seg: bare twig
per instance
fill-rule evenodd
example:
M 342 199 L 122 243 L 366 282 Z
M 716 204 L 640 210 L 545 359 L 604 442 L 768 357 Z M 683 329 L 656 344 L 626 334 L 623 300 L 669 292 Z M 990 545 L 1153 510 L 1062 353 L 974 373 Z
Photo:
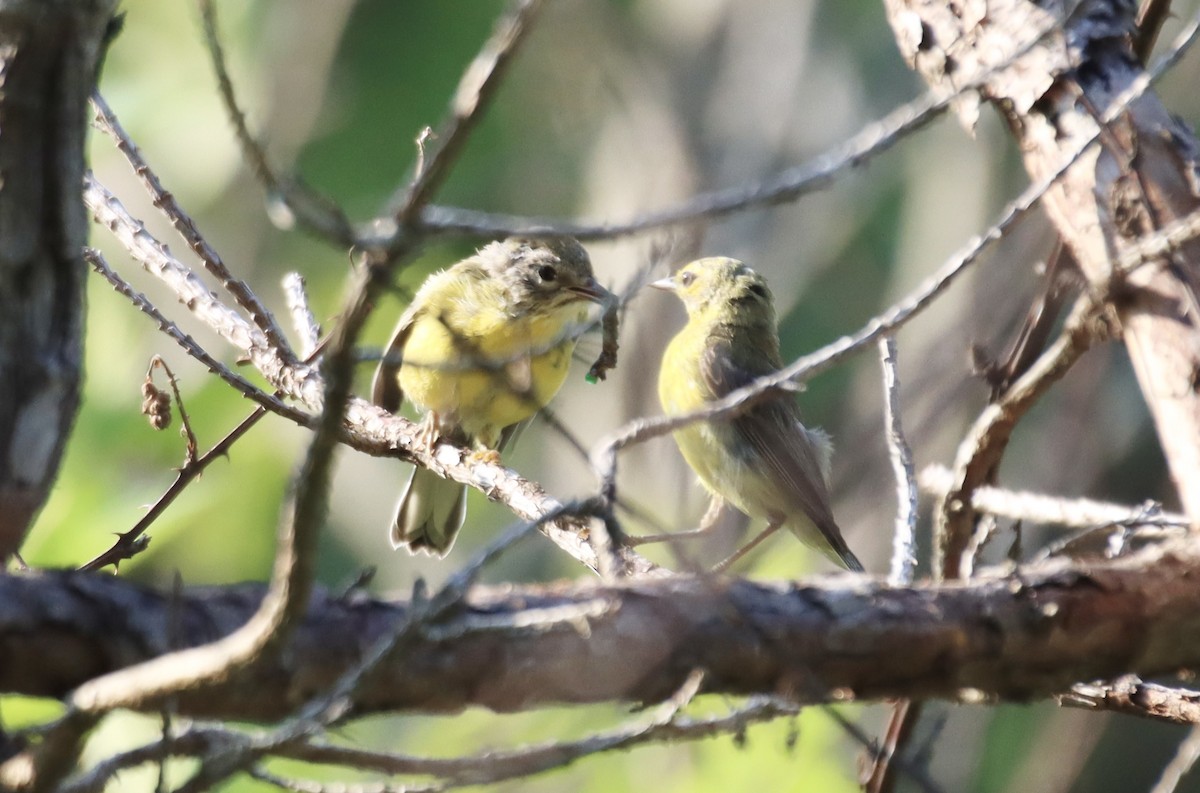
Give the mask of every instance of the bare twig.
M 863 769 L 859 781 L 865 793 L 887 793 L 894 789 L 897 777 L 894 769 L 903 767 L 910 761 L 900 753 L 910 740 L 923 710 L 923 702 L 905 698 L 893 703 L 879 745 L 872 751 L 865 752 Z
M 189 757 L 212 751 L 219 745 L 230 745 L 238 740 L 238 734 L 224 728 L 213 728 L 192 726 L 173 736 L 169 742 L 157 741 L 105 757 L 86 771 L 65 781 L 58 789 L 58 793 L 102 793 L 106 784 L 121 772 L 150 763 L 165 764 L 170 757 Z
M 316 352 L 321 340 L 321 328 L 309 306 L 304 277 L 298 273 L 287 273 L 283 280 L 283 287 L 287 305 L 300 341 L 299 355 L 306 361 Z
M 271 165 L 264 149 L 249 131 L 245 116 L 237 100 L 219 35 L 214 0 L 199 0 L 206 44 L 217 80 L 219 94 L 229 116 L 244 157 L 268 193 L 268 201 L 277 200 L 287 212 L 286 223 L 298 221 L 303 227 L 341 247 L 349 247 L 356 243 L 357 237 L 353 226 L 340 207 L 297 178 L 279 176 Z M 285 219 L 277 212 L 272 212 L 270 216 L 278 222 Z
M 970 506 L 975 510 L 1014 520 L 1063 526 L 1089 530 L 1113 525 L 1124 526 L 1149 526 L 1169 528 L 1186 528 L 1188 524 L 1186 516 L 1176 513 L 1163 512 L 1161 504 L 1153 502 L 1137 506 L 1130 506 L 1081 498 L 1068 498 L 1024 491 L 1016 491 L 986 485 L 974 489 Z M 930 465 L 920 472 L 918 482 L 924 490 L 940 499 L 944 498 L 951 486 L 952 476 L 950 469 L 939 465 Z
M 917 512 L 917 486 L 911 449 L 906 441 L 901 424 L 896 344 L 893 336 L 888 335 L 881 339 L 879 343 L 884 391 L 883 409 L 889 454 L 896 482 L 898 504 L 893 542 L 893 553 L 887 582 L 895 587 L 912 583 L 916 561 L 915 551 Z
M 892 766 L 898 768 L 906 774 L 926 793 L 941 793 L 943 789 L 930 777 L 927 770 L 906 758 L 898 757 L 892 757 Z M 861 745 L 869 750 L 874 743 L 862 728 L 848 719 L 833 707 L 826 707 L 821 710 L 840 726 L 842 730 L 852 737 Z
M 335 745 L 311 743 L 287 747 L 280 755 L 307 762 L 350 767 L 392 775 L 427 775 L 439 778 L 438 789 L 494 783 L 527 777 L 568 766 L 584 758 L 598 754 L 632 749 L 645 744 L 701 740 L 722 735 L 737 735 L 751 725 L 793 715 L 799 711 L 798 706 L 772 698 L 757 697 L 723 715 L 695 718 L 679 715 L 680 703 L 688 693 L 688 681 L 677 694 L 650 711 L 649 716 L 626 726 L 589 736 L 577 741 L 561 741 L 507 750 L 492 750 L 475 755 L 436 759 L 369 751 Z
M 1096 336 L 1096 314 L 1090 299 L 1085 297 L 1077 304 L 1058 339 L 1048 347 L 1033 365 L 996 401 L 985 408 L 960 445 L 954 468 L 953 484 L 935 515 L 934 574 L 945 579 L 969 578 L 974 568 L 976 553 L 984 539 L 971 531 L 974 511 L 970 507 L 973 491 L 983 484 L 998 463 L 1017 422 L 1049 388 L 1063 376 L 1091 345 Z
M 140 264 L 170 287 L 192 313 L 237 349 L 246 353 L 255 365 L 271 383 L 303 401 L 306 406 L 315 409 L 321 405 L 321 384 L 314 371 L 298 363 L 290 351 L 275 348 L 260 329 L 220 301 L 194 272 L 170 253 L 166 246 L 152 235 L 141 222 L 131 216 L 121 202 L 89 174 L 85 179 L 84 200 L 97 222 L 105 226 Z
M 1148 683 L 1133 675 L 1128 675 L 1110 682 L 1079 684 L 1074 685 L 1070 691 L 1056 698 L 1062 706 L 1113 712 L 1177 724 L 1200 725 L 1200 692 L 1194 690 L 1175 688 L 1153 683 Z
M 1155 786 L 1151 789 L 1150 793 L 1174 793 L 1182 780 L 1192 769 L 1200 755 L 1200 725 L 1194 725 L 1177 747 L 1175 755 L 1163 770 Z
M 962 96 L 975 91 L 995 74 L 1026 53 L 1057 28 L 1052 24 L 1014 54 L 1009 61 L 963 85 L 948 96 L 936 96 L 931 92 L 898 108 L 812 161 L 783 171 L 770 178 L 697 195 L 675 206 L 644 214 L 625 222 L 609 223 L 570 222 L 555 218 L 517 216 L 430 205 L 421 216 L 421 224 L 433 233 L 491 237 L 543 233 L 569 235 L 584 240 L 608 239 L 717 218 L 755 207 L 784 204 L 826 187 L 847 170 L 860 166 L 929 123 Z M 387 235 L 377 239 L 363 238 L 362 243 L 365 247 L 386 245 Z
M 195 459 L 198 447 L 198 442 L 194 432 L 174 373 L 162 357 L 156 354 L 151 360 L 143 387 L 143 413 L 149 414 L 156 428 L 165 428 L 170 416 L 168 403 L 166 413 L 166 419 L 160 418 L 159 407 L 164 400 L 169 403 L 169 399 L 161 400 L 161 393 L 153 383 L 153 371 L 157 368 L 163 369 L 173 393 L 180 414 L 181 434 L 185 439 L 185 466 L 191 464 Z
M 154 203 L 164 214 L 211 274 L 216 278 L 235 300 L 249 315 L 262 332 L 266 343 L 286 357 L 291 354 L 286 339 L 271 313 L 252 291 L 246 283 L 234 277 L 220 256 L 204 238 L 193 220 L 179 205 L 172 194 L 164 188 L 156 174 L 145 161 L 139 149 L 128 136 L 100 94 L 96 91 L 91 98 L 98 126 L 115 140 L 119 149 L 142 181 Z
M 224 365 L 206 351 L 193 339 L 184 333 L 141 294 L 136 291 L 113 270 L 99 251 L 91 248 L 85 248 L 83 253 L 85 260 L 123 296 L 130 300 L 139 310 L 156 322 L 160 331 L 176 342 L 184 351 L 243 395 L 261 406 L 302 426 L 307 426 L 311 421 L 311 416 L 283 402 L 278 396 L 267 393 Z
M 265 408 L 258 407 L 206 453 L 178 470 L 176 478 L 143 517 L 129 530 L 118 535 L 118 539 L 114 545 L 79 568 L 88 571 L 98 570 L 110 564 L 116 565 L 121 561 L 129 558 L 145 547 L 149 541 L 141 537 L 154 521 L 158 519 L 175 500 L 212 462 L 227 456 L 228 450 L 260 420 L 269 413 Z
M 533 19 L 540 7 L 542 0 L 516 0 L 502 17 L 498 19 L 491 36 L 463 74 L 451 103 L 450 113 L 434 137 L 440 142 L 431 156 L 423 158 L 423 166 L 404 190 L 392 198 L 388 213 L 393 216 L 396 227 L 402 229 L 409 228 L 420 215 L 449 172 L 450 166 L 457 158 L 470 133 L 495 95 L 508 68 L 531 28 Z

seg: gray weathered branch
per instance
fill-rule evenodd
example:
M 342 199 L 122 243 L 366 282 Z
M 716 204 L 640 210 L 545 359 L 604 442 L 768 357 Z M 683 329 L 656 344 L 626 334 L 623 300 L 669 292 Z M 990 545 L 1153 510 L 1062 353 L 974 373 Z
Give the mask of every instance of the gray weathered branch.
M 1178 544 L 1103 563 L 1041 566 L 1003 577 L 984 575 L 968 584 L 893 588 L 849 573 L 801 585 L 674 577 L 607 586 L 594 582 L 474 589 L 461 609 L 406 638 L 354 694 L 355 711 L 414 710 L 448 711 L 474 704 L 505 712 L 556 702 L 657 701 L 669 696 L 694 669 L 703 669 L 705 691 L 782 694 L 801 702 L 894 697 L 1023 700 L 1059 695 L 1074 683 L 1131 674 L 1150 677 L 1200 665 L 1200 546 Z M 109 577 L 78 573 L 48 573 L 0 579 L 0 691 L 61 697 L 90 678 L 164 653 L 174 608 L 183 642 L 199 645 L 238 628 L 254 611 L 264 590 L 260 585 L 186 590 L 180 600 Z M 358 596 L 340 599 L 318 592 L 291 645 L 246 675 L 236 675 L 216 689 L 180 695 L 179 712 L 192 716 L 262 720 L 279 718 L 326 688 L 405 615 L 406 607 Z

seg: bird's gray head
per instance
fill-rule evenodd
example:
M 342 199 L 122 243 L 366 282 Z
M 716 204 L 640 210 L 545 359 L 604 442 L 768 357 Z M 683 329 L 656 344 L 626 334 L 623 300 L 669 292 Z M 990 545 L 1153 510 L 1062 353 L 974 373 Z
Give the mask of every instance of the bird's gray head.
M 609 293 L 595 281 L 589 255 L 579 242 L 570 237 L 538 238 L 519 237 L 491 243 L 480 250 L 477 256 L 490 275 L 501 280 L 507 289 L 511 307 L 518 311 L 549 310 L 580 301 L 603 303 L 610 297 Z

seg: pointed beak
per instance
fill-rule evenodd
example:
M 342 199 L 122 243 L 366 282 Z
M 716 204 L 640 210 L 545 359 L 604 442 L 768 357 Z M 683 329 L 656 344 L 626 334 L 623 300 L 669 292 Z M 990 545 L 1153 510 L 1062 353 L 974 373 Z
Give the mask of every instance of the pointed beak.
M 670 276 L 650 283 L 646 286 L 663 291 L 674 292 L 678 289 L 674 281 Z
M 569 291 L 591 301 L 601 304 L 605 304 L 612 295 L 593 278 L 589 278 L 586 282 L 580 285 L 568 287 Z

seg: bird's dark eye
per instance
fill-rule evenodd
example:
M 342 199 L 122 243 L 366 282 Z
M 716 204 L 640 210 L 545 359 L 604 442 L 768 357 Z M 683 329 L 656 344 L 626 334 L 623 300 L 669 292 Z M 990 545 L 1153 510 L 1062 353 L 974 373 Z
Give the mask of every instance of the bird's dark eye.
M 685 272 L 680 275 L 679 279 L 681 284 L 686 287 L 691 285 L 695 279 L 694 273 L 690 272 Z
M 538 276 L 545 282 L 550 282 L 555 280 L 557 276 L 556 270 L 551 265 L 543 265 L 538 268 Z

